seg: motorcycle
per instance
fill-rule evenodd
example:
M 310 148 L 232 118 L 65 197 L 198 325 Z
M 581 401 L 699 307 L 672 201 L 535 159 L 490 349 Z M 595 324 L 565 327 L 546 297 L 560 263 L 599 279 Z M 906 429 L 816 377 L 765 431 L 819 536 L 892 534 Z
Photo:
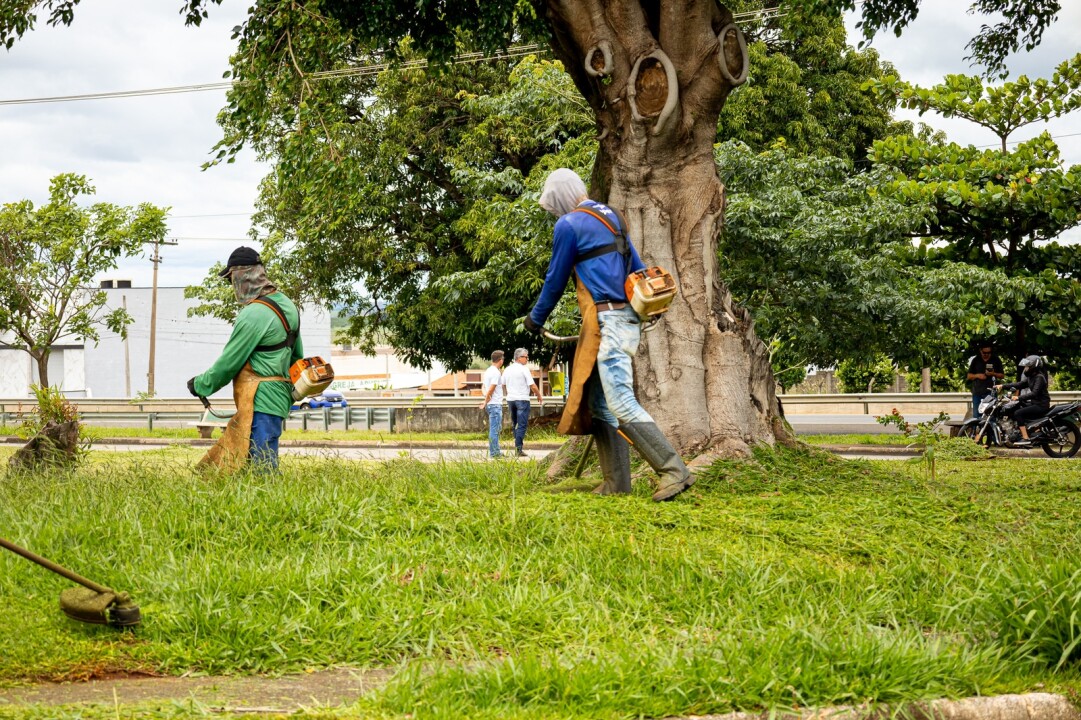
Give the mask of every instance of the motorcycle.
M 1078 425 L 1081 402 L 1066 403 L 1052 406 L 1043 416 L 1028 423 L 1029 441 L 1022 440 L 1017 422 L 1009 415 L 1017 405 L 1008 393 L 1002 392 L 1001 386 L 995 386 L 980 404 L 980 417 L 965 420 L 959 431 L 960 436 L 970 438 L 980 444 L 1014 449 L 1040 447 L 1049 457 L 1060 458 L 1074 457 L 1081 446 L 1081 429 Z

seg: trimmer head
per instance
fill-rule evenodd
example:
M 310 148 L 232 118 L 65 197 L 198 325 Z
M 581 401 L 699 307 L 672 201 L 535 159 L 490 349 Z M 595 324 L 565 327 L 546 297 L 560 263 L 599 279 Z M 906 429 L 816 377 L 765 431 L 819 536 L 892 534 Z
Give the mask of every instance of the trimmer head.
M 74 587 L 63 591 L 60 596 L 60 607 L 67 616 L 75 620 L 86 623 L 107 625 L 117 628 L 135 626 L 141 622 L 141 611 L 130 599 L 127 593 L 99 592 L 83 587 Z

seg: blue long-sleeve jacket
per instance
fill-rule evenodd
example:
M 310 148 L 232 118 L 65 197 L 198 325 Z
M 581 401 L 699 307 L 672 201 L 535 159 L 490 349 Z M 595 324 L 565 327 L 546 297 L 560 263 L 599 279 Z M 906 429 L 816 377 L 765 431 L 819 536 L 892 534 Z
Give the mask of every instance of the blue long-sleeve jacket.
M 578 257 L 592 250 L 612 243 L 616 238 L 601 221 L 584 212 L 571 212 L 562 216 L 555 224 L 552 256 L 541 292 L 530 314 L 532 322 L 543 325 L 561 296 L 572 271 L 575 270 L 595 302 L 626 302 L 625 281 L 629 273 L 645 269 L 645 265 L 628 237 L 630 251 L 629 266 L 621 254 L 613 252 L 576 263 Z M 613 227 L 620 229 L 620 222 L 614 211 L 602 203 L 586 200 L 578 206 L 588 208 L 604 217 Z

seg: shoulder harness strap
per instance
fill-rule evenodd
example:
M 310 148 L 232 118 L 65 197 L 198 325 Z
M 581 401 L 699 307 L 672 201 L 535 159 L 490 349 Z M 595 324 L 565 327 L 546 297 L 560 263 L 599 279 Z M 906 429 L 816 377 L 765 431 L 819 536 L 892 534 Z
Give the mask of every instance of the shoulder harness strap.
M 625 224 L 618 212 L 613 209 L 620 221 L 619 229 L 613 227 L 611 223 L 600 214 L 588 208 L 578 207 L 572 212 L 583 212 L 599 220 L 615 237 L 614 242 L 593 249 L 576 257 L 576 263 L 618 251 L 627 262 L 630 257 L 630 246 L 624 229 Z
M 292 349 L 295 345 L 299 335 L 300 323 L 298 313 L 298 324 L 296 329 L 291 329 L 282 309 L 276 302 L 267 296 L 263 296 L 253 300 L 248 304 L 257 303 L 269 307 L 278 317 L 286 331 L 286 339 L 276 344 L 257 346 L 253 352 L 271 352 L 286 348 Z

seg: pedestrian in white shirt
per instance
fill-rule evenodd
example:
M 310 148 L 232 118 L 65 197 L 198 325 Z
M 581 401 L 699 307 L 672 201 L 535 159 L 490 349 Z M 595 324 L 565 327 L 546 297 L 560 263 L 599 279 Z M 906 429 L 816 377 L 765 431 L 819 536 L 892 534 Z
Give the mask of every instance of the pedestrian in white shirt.
M 502 408 L 504 379 L 500 371 L 504 362 L 504 351 L 496 350 L 491 355 L 491 365 L 483 374 L 482 388 L 484 398 L 479 407 L 487 411 L 489 424 L 489 457 L 494 458 L 501 457 L 501 452 L 499 446 L 499 436 L 502 424 Z
M 503 379 L 505 384 L 511 423 L 514 430 L 514 438 L 517 457 L 526 457 L 523 446 L 530 412 L 529 394 L 531 390 L 536 396 L 539 404 L 543 407 L 543 397 L 528 368 L 529 354 L 525 348 L 517 348 L 514 353 L 514 362 L 503 372 Z

